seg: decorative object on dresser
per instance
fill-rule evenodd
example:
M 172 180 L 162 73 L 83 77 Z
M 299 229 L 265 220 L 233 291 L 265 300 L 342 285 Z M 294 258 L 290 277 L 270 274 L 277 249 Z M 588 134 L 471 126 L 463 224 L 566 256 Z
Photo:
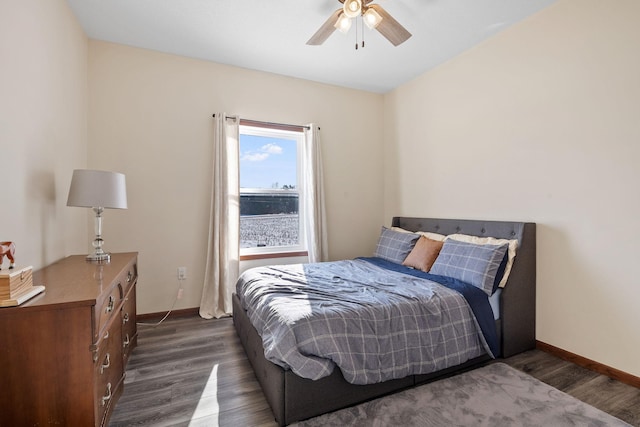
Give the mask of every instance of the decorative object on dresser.
M 1 269 L 4 257 L 6 256 L 10 262 L 9 269 L 13 269 L 15 266 L 15 260 L 14 256 L 15 250 L 15 246 L 13 242 L 9 241 L 0 242 L 0 269 Z
M 35 272 L 32 279 L 37 283 L 46 283 L 46 292 L 17 307 L 0 309 L 0 360 L 2 383 L 0 390 L 0 426 L 29 425 L 107 426 L 111 412 L 123 389 L 125 369 L 129 356 L 137 343 L 136 310 L 137 253 L 113 253 L 109 263 L 87 263 L 82 255 L 70 256 Z
M 127 200 L 125 175 L 120 173 L 95 170 L 78 169 L 73 171 L 68 197 L 67 206 L 84 207 L 92 208 L 95 213 L 95 238 L 93 242 L 94 252 L 85 258 L 89 261 L 109 261 L 110 257 L 109 253 L 104 252 L 102 248 L 103 243 L 102 234 L 102 215 L 105 208 L 127 209 Z
M 32 266 L 6 271 L 0 271 L 0 307 L 9 307 L 19 305 L 40 293 L 44 291 L 45 287 L 40 285 L 36 286 L 33 285 L 32 270 Z

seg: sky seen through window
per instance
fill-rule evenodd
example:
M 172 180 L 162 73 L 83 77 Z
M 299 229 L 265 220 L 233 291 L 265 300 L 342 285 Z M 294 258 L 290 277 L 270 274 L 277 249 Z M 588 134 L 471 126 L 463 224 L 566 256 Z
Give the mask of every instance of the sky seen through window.
M 287 139 L 241 134 L 240 139 L 240 188 L 256 188 L 260 189 L 283 188 L 284 185 L 297 187 L 296 170 L 297 164 L 296 141 Z

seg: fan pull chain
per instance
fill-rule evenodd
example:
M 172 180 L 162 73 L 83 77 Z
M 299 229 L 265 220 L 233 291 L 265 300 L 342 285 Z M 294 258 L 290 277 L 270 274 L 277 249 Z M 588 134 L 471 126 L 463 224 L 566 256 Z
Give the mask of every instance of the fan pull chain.
M 361 42 L 361 47 L 363 48 L 365 47 L 364 32 L 364 22 L 360 21 L 363 19 L 359 16 L 360 20 L 357 18 L 355 18 L 356 25 L 355 32 L 356 39 L 355 42 L 355 50 L 358 50 L 360 44 L 358 38 L 358 28 L 360 25 L 362 39 Z

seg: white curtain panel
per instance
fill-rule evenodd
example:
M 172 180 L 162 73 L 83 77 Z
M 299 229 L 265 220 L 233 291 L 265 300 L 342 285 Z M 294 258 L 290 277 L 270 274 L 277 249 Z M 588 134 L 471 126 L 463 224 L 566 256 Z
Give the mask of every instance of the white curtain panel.
M 210 220 L 205 277 L 199 313 L 201 317 L 208 319 L 229 316 L 232 312 L 232 294 L 239 275 L 239 160 L 239 117 L 218 113 L 214 116 L 214 133 L 213 168 L 211 192 Z
M 308 258 L 309 262 L 319 262 L 328 260 L 327 228 L 326 223 L 322 160 L 320 142 L 320 127 L 312 123 L 308 125 L 308 129 L 305 129 L 304 136 L 304 146 L 305 162 L 304 168 L 305 180 L 304 178 L 305 187 L 304 191 L 305 197 L 305 214 L 307 217 L 305 234 L 307 238 L 307 244 Z

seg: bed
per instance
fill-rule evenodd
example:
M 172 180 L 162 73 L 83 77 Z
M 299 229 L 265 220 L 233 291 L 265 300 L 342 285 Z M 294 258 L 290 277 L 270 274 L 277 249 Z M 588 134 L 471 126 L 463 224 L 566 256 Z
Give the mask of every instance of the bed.
M 261 387 L 279 425 L 285 425 L 362 402 L 377 397 L 479 366 L 492 359 L 488 352 L 455 365 L 429 373 L 411 375 L 370 384 L 353 384 L 347 381 L 341 370 L 336 367 L 330 375 L 314 380 L 302 377 L 266 359 L 262 339 L 253 325 L 237 294 L 233 294 L 233 317 L 236 330 Z M 399 217 L 394 217 L 391 225 L 412 232 L 422 231 L 446 235 L 459 234 L 502 239 L 517 240 L 518 248 L 506 284 L 498 294 L 495 322 L 496 341 L 498 348 L 495 352 L 502 357 L 508 357 L 535 347 L 536 255 L 536 228 L 535 223 Z

